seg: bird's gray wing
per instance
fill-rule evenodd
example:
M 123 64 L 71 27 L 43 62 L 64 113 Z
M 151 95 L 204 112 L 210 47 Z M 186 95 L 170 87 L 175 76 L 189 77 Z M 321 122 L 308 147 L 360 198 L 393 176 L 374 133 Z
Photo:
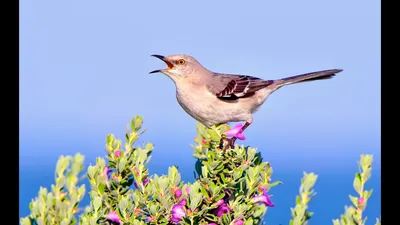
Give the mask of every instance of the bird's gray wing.
M 253 95 L 256 91 L 266 87 L 275 82 L 271 80 L 265 80 L 255 77 L 244 75 L 219 74 L 215 74 L 212 80 L 208 86 L 208 89 L 219 98 L 224 99 L 231 99 L 244 98 Z

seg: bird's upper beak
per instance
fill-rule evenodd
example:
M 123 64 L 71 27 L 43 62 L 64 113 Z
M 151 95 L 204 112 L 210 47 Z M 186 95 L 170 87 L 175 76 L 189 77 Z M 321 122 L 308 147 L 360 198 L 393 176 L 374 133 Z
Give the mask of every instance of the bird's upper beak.
M 152 55 L 150 56 L 155 57 L 163 61 L 167 64 L 168 68 L 161 70 L 162 69 L 155 70 L 150 72 L 150 74 L 154 73 L 163 72 L 161 71 L 171 69 L 173 68 L 173 64 L 169 61 L 166 58 L 166 57 L 159 55 Z

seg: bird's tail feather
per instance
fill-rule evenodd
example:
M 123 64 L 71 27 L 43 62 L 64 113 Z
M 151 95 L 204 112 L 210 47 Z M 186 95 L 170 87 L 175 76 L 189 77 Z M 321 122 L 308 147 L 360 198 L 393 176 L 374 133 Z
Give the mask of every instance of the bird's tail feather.
M 275 84 L 277 88 L 282 86 L 291 84 L 296 83 L 312 81 L 317 80 L 329 79 L 336 75 L 338 73 L 342 71 L 341 69 L 334 69 L 332 70 L 327 70 L 315 72 L 293 76 L 277 80 L 274 81 L 274 85 Z

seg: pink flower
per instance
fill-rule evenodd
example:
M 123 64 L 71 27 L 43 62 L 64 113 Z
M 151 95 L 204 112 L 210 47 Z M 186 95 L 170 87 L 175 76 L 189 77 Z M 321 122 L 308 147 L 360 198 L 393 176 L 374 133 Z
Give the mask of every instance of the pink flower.
M 208 223 L 210 224 L 206 224 L 209 225 L 218 225 L 215 223 Z
M 121 155 L 121 150 L 117 150 L 117 152 L 116 150 L 114 154 L 116 158 L 119 158 Z
M 190 187 L 188 186 L 187 185 L 185 189 L 187 194 L 190 195 Z
M 242 220 L 237 220 L 232 224 L 235 225 L 243 225 L 244 223 L 244 221 Z
M 231 129 L 226 131 L 225 134 L 228 136 L 232 136 L 237 138 L 241 140 L 245 140 L 247 138 L 243 135 L 245 134 L 242 134 L 243 130 L 242 129 L 243 125 L 239 123 L 235 126 L 235 127 Z
M 178 187 L 174 192 L 175 199 L 176 197 L 177 199 L 181 197 L 182 193 L 182 192 Z
M 214 204 L 218 206 L 213 212 L 217 217 L 221 217 L 222 215 L 227 213 L 232 210 L 226 203 L 226 199 L 224 200 L 222 199 L 218 201 Z
M 103 174 L 101 175 L 105 176 L 106 180 L 107 185 L 109 181 L 109 173 L 113 172 L 110 170 L 109 170 L 108 166 L 105 166 L 103 170 Z
M 145 186 L 146 186 L 147 183 L 149 183 L 149 179 L 147 178 L 145 178 L 142 183 L 144 187 Z M 136 182 L 133 182 L 134 186 L 138 189 L 138 186 Z
M 220 200 L 219 200 L 213 204 L 217 205 L 215 206 L 219 206 L 223 204 L 224 203 L 226 202 L 222 199 Z
M 116 212 L 112 211 L 114 212 L 110 212 L 106 217 L 106 219 L 116 223 L 120 223 L 120 221 L 121 221 Z
M 364 204 L 365 199 L 362 197 L 361 196 L 358 200 L 358 204 L 359 206 L 363 206 Z
M 252 200 L 253 203 L 258 203 L 260 202 L 266 205 L 267 206 L 272 207 L 276 205 L 271 201 L 271 200 L 269 195 L 268 195 L 265 187 L 261 188 L 263 189 L 263 195 L 254 197 Z
M 157 219 L 152 217 L 147 217 L 147 221 L 150 222 L 155 221 Z
M 233 210 L 229 207 L 229 205 L 228 207 L 226 203 L 221 204 L 223 205 L 218 206 L 218 208 L 214 210 L 214 214 L 218 217 L 220 217 L 224 214 L 228 213 L 228 212 Z
M 186 204 L 186 198 L 181 201 L 182 202 L 175 204 L 172 208 L 172 210 L 171 215 L 172 213 L 171 221 L 175 223 L 180 222 L 185 215 L 186 217 L 186 213 L 184 207 Z

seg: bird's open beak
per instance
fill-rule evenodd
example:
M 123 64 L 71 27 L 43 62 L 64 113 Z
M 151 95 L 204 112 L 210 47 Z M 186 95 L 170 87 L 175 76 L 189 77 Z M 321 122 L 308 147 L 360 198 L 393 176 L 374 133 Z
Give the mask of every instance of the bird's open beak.
M 171 69 L 173 68 L 173 64 L 170 61 L 166 60 L 164 56 L 158 55 L 152 55 L 150 56 L 155 57 L 163 61 L 167 64 L 168 68 L 164 69 L 165 70 Z M 149 74 L 156 73 L 164 71 L 160 69 L 159 70 L 155 70 L 150 72 Z

